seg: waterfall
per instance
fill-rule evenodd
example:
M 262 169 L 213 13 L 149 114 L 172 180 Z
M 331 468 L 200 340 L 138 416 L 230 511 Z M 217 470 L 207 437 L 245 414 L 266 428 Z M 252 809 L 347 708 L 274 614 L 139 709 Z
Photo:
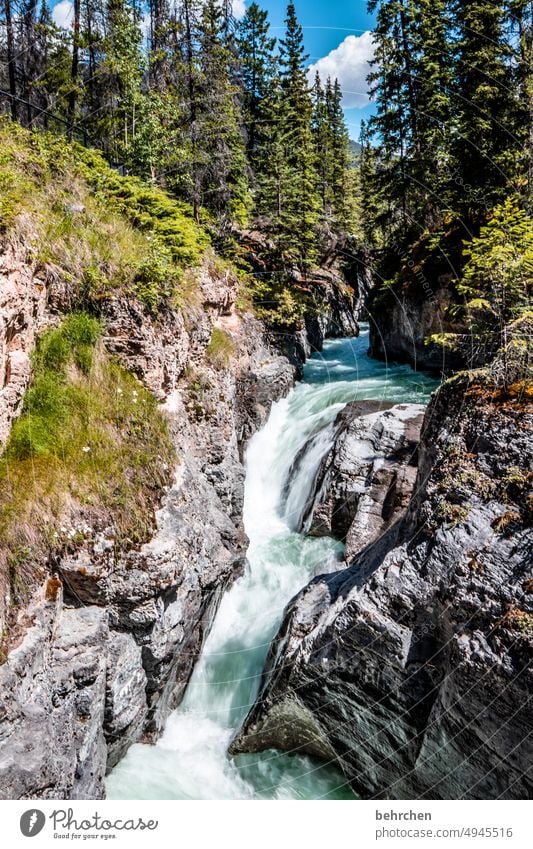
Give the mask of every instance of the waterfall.
M 253 755 L 226 756 L 229 742 L 253 703 L 259 687 L 264 659 L 288 601 L 316 574 L 336 568 L 343 546 L 329 538 L 309 538 L 297 532 L 322 457 L 332 445 L 334 418 L 349 400 L 379 398 L 397 402 L 420 402 L 426 400 L 436 382 L 415 372 L 408 366 L 390 366 L 366 357 L 368 331 L 364 331 L 359 338 L 328 341 L 322 353 L 313 356 L 306 366 L 303 380 L 286 398 L 274 404 L 265 426 L 250 440 L 246 455 L 244 523 L 249 542 L 246 571 L 224 596 L 180 707 L 170 716 L 163 736 L 154 746 L 135 744 L 112 772 L 107 781 L 107 797 L 124 799 L 351 798 L 345 782 L 336 770 L 304 756 L 271 751 Z

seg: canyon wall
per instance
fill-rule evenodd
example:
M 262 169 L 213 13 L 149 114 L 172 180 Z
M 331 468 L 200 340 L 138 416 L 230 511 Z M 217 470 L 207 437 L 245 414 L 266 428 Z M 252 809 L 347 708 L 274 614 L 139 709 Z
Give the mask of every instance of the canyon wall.
M 338 765 L 362 798 L 527 799 L 533 794 L 530 766 L 533 755 L 532 669 L 533 639 L 533 564 L 531 438 L 533 415 L 522 361 L 513 375 L 511 363 L 500 358 L 485 370 L 457 375 L 441 387 L 426 411 L 419 452 L 419 466 L 414 493 L 406 513 L 354 557 L 348 569 L 315 578 L 291 603 L 267 659 L 261 694 L 231 746 L 232 753 L 260 751 L 271 747 L 312 754 Z M 318 506 L 330 522 L 331 493 L 346 492 L 346 479 L 338 463 L 329 464 L 330 483 Z M 355 445 L 351 457 L 344 457 L 344 468 L 361 462 Z M 341 429 L 334 455 L 347 446 Z M 348 485 L 356 490 L 357 474 Z
M 136 740 L 156 738 L 171 710 L 179 704 L 223 592 L 243 570 L 247 542 L 242 525 L 244 469 L 243 455 L 247 440 L 264 422 L 272 403 L 289 391 L 311 347 L 321 345 L 327 323 L 310 339 L 304 326 L 293 334 L 275 334 L 249 313 L 236 308 L 237 280 L 229 271 L 216 271 L 208 261 L 199 277 L 197 297 L 187 309 L 164 308 L 155 318 L 137 299 L 113 294 L 100 304 L 105 349 L 159 399 L 168 417 L 177 454 L 176 468 L 155 518 L 155 530 L 141 547 L 117 545 L 112 528 L 93 529 L 73 514 L 63 532 L 73 543 L 47 567 L 47 573 L 18 613 L 6 659 L 0 669 L 0 792 L 3 798 L 100 798 L 104 794 L 104 775 Z M 31 352 L 39 332 L 58 323 L 70 308 L 68 288 L 60 278 L 42 280 L 21 251 L 10 250 L 2 262 L 0 352 L 4 383 L 0 396 L 0 437 L 4 444 L 31 376 Z M 345 293 L 338 292 L 339 308 L 329 280 L 323 314 L 336 310 L 346 318 L 345 333 L 358 330 Z M 224 335 L 226 350 L 218 353 L 210 344 L 215 331 Z M 14 607 L 7 584 L 3 586 L 3 610 Z

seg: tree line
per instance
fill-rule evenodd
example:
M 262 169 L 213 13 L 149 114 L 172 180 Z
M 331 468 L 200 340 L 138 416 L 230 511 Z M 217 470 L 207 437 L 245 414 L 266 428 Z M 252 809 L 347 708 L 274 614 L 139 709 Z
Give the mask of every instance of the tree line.
M 484 361 L 506 342 L 509 323 L 523 320 L 529 314 L 533 284 L 533 0 L 370 0 L 369 9 L 376 14 L 375 55 L 369 80 L 377 111 L 362 131 L 360 164 L 362 223 L 366 239 L 376 250 L 378 275 L 384 283 L 380 292 L 393 291 L 392 298 L 409 286 L 423 299 L 444 284 L 451 299 L 443 324 L 449 329 L 432 340 L 464 352 L 465 362 Z
M 528 205 L 533 186 L 533 0 L 370 0 L 369 9 L 376 14 L 375 44 L 377 49 L 369 81 L 378 112 L 362 130 L 363 155 L 360 168 L 365 189 L 361 193 L 368 238 L 387 242 L 412 239 L 425 230 L 438 230 L 451 215 L 461 219 L 466 234 L 475 232 L 492 208 L 514 192 L 520 193 Z
M 316 81 L 308 84 L 303 36 L 293 3 L 288 3 L 285 35 L 279 42 L 271 35 L 267 13 L 253 2 L 239 22 L 233 17 L 230 0 L 150 0 L 148 8 L 134 0 L 73 0 L 71 28 L 56 27 L 46 0 L 4 0 L 0 48 L 2 108 L 24 125 L 53 129 L 57 120 L 65 123 L 71 136 L 82 132 L 113 162 L 121 164 L 128 172 L 156 183 L 191 206 L 197 219 L 212 219 L 220 230 L 257 220 L 274 241 L 279 254 L 305 267 L 315 260 L 320 227 L 348 230 L 354 227 L 353 172 L 338 80 Z

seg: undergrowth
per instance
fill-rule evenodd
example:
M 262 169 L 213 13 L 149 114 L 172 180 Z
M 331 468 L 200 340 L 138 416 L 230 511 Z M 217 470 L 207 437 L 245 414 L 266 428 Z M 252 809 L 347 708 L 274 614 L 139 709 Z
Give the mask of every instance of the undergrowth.
M 220 328 L 214 327 L 212 331 L 211 338 L 206 350 L 207 358 L 215 365 L 222 368 L 227 366 L 231 357 L 235 350 L 235 344 L 230 335 Z
M 97 301 L 120 289 L 139 298 L 154 314 L 165 300 L 179 306 L 185 303 L 187 292 L 183 283 L 185 270 L 199 265 L 209 242 L 206 232 L 196 224 L 188 207 L 170 197 L 163 191 L 136 178 L 121 176 L 107 164 L 99 153 L 68 142 L 63 138 L 37 132 L 32 133 L 4 118 L 0 120 L 0 231 L 24 241 L 33 260 L 60 275 L 70 284 L 75 302 Z

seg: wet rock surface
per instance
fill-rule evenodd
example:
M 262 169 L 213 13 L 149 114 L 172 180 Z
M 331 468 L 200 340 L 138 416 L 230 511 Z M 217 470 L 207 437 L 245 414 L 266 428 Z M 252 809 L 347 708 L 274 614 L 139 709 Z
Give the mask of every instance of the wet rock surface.
M 102 798 L 105 774 L 136 740 L 157 738 L 169 713 L 179 703 L 225 589 L 242 572 L 247 542 L 242 525 L 244 470 L 242 459 L 247 440 L 264 423 L 273 402 L 288 393 L 310 345 L 302 328 L 300 342 L 284 343 L 251 315 L 235 309 L 236 278 L 206 267 L 199 277 L 199 299 L 185 311 L 162 310 L 156 319 L 136 300 L 116 295 L 101 305 L 105 347 L 126 368 L 135 374 L 164 405 L 170 421 L 178 458 L 172 481 L 161 503 L 150 540 L 138 548 L 117 545 L 112 528 L 92 530 L 81 523 L 65 530 L 73 544 L 51 567 L 52 578 L 32 596 L 17 622 L 18 641 L 0 668 L 0 798 Z M 0 307 L 4 330 L 0 364 L 10 376 L 0 393 L 0 440 L 19 409 L 30 374 L 30 355 L 36 333 L 57 322 L 70 303 L 68 288 L 57 281 L 45 288 L 20 256 L 8 272 L 13 283 Z M 210 349 L 214 328 L 227 338 L 227 357 L 219 358 Z M 13 356 L 19 350 L 24 358 L 21 380 L 14 381 Z M 16 304 L 17 298 L 31 311 L 19 322 Z M 14 321 L 17 332 L 7 340 Z
M 247 543 L 241 520 L 244 474 L 242 455 L 247 440 L 267 417 L 271 403 L 286 394 L 294 382 L 295 369 L 267 339 L 263 326 L 252 316 L 235 312 L 236 282 L 230 275 L 215 279 L 205 272 L 200 279 L 201 303 L 184 314 L 170 310 L 153 319 L 137 301 L 112 298 L 104 308 L 105 343 L 110 352 L 161 400 L 168 414 L 178 456 L 174 477 L 155 518 L 156 532 L 141 548 L 117 548 L 112 530 L 75 532 L 76 544 L 54 565 L 53 594 L 46 585 L 33 596 L 29 607 L 19 614 L 19 643 L 0 668 L 0 793 L 2 798 L 98 798 L 103 796 L 105 769 L 113 766 L 135 740 L 153 738 L 161 732 L 168 714 L 180 700 L 224 590 L 242 571 Z M 215 326 L 231 340 L 228 361 L 222 363 L 209 355 L 209 343 Z M 27 373 L 15 392 L 21 398 L 30 373 L 29 355 L 38 327 L 34 322 L 17 344 L 24 342 Z M 55 321 L 45 310 L 44 300 L 38 303 L 43 327 Z
M 302 523 L 303 532 L 316 536 L 332 536 L 346 543 L 345 558 L 349 560 L 364 547 L 374 542 L 381 534 L 404 514 L 410 499 L 416 478 L 419 441 L 425 406 L 413 404 L 394 405 L 378 401 L 358 401 L 347 404 L 335 421 L 336 432 L 333 446 L 322 460 Z
M 426 280 L 423 287 L 407 287 L 398 292 L 392 291 L 380 294 L 372 300 L 369 307 L 370 325 L 370 356 L 391 362 L 407 362 L 416 368 L 448 374 L 472 362 L 473 352 L 467 348 L 455 352 L 430 338 L 459 328 L 450 320 L 449 307 L 453 302 L 452 289 L 449 278 L 444 274 L 435 287 L 430 287 Z
M 272 747 L 313 754 L 337 763 L 358 793 L 365 798 L 528 799 L 533 793 L 530 765 L 533 755 L 533 539 L 530 507 L 532 410 L 522 400 L 490 392 L 463 375 L 444 385 L 426 412 L 415 491 L 407 514 L 355 558 L 347 570 L 316 578 L 292 601 L 269 653 L 261 694 L 232 745 L 233 753 L 259 751 Z

